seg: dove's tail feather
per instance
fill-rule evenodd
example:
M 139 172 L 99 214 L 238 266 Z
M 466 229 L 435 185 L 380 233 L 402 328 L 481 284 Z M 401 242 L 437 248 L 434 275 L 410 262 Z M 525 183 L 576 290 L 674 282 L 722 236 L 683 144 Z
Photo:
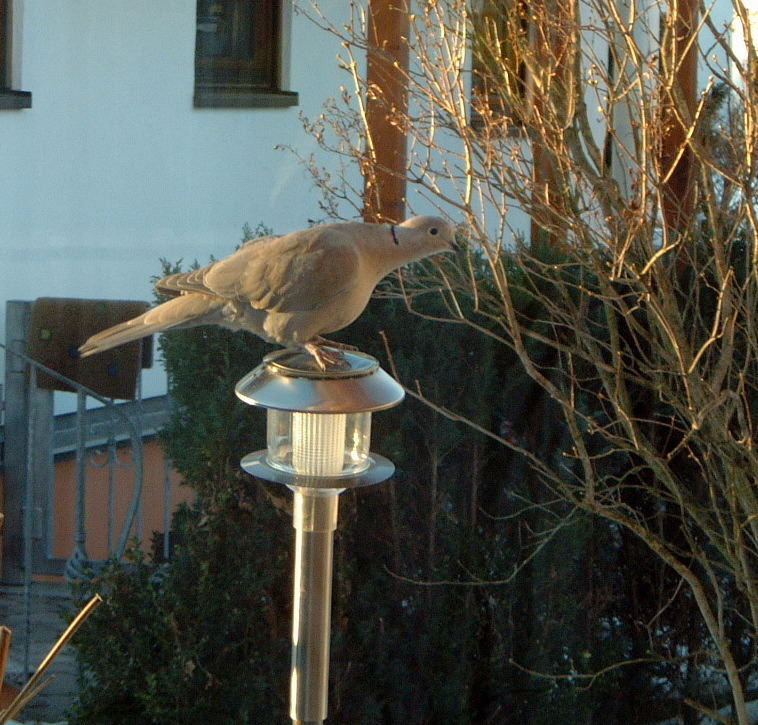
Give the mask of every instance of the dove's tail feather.
M 200 295 L 182 295 L 149 310 L 139 316 L 106 329 L 88 338 L 78 349 L 80 357 L 86 357 L 104 351 L 158 332 L 181 327 L 189 327 L 204 323 L 206 315 L 213 310 L 214 306 L 207 297 Z
M 144 315 L 107 329 L 88 338 L 78 349 L 79 357 L 85 357 L 102 352 L 152 334 L 164 328 L 158 324 L 146 325 L 141 319 Z

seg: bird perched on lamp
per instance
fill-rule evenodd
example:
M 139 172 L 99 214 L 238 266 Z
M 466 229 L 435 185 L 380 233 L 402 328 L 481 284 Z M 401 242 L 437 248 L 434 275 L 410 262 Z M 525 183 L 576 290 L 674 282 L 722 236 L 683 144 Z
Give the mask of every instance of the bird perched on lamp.
M 279 236 L 267 236 L 247 242 L 230 256 L 190 272 L 169 275 L 156 283 L 158 291 L 173 297 L 137 317 L 93 335 L 78 350 L 83 358 L 153 333 L 215 323 L 233 330 L 247 330 L 270 342 L 303 348 L 313 356 L 321 369 L 340 362 L 341 356 L 322 336 L 342 329 L 355 320 L 365 308 L 377 283 L 390 272 L 408 263 L 456 248 L 453 228 L 440 217 L 416 216 L 398 225 L 352 222 L 321 225 Z

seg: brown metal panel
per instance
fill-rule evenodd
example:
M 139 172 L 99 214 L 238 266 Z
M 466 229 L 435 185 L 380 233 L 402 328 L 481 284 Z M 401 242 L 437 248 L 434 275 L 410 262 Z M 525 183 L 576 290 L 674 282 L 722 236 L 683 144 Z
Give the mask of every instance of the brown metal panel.
M 26 354 L 34 360 L 106 397 L 120 399 L 131 399 L 135 397 L 137 379 L 140 368 L 151 366 L 151 338 L 127 344 L 84 359 L 79 358 L 77 349 L 90 335 L 143 313 L 149 306 L 147 302 L 135 301 L 92 300 L 64 298 L 39 298 L 32 305 Z M 48 389 L 71 391 L 72 387 L 53 377 L 40 372 L 37 386 Z

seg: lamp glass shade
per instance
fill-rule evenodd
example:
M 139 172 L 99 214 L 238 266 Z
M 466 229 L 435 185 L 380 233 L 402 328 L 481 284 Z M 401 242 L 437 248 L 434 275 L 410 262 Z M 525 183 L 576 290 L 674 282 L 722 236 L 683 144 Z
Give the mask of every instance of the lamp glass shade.
M 371 412 L 346 413 L 309 413 L 268 408 L 267 413 L 267 449 L 266 462 L 274 468 L 296 475 L 325 476 L 353 476 L 367 470 L 371 463 L 369 455 Z

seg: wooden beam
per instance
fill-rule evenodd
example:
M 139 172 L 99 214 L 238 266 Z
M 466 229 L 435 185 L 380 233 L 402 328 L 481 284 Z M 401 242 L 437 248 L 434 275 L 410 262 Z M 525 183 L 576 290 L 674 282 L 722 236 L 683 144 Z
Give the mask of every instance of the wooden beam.
M 533 167 L 532 192 L 533 208 L 530 231 L 531 245 L 546 244 L 552 247 L 559 246 L 565 242 L 566 234 L 564 221 L 565 211 L 564 185 L 555 150 L 561 147 L 560 133 L 549 123 L 538 121 L 545 114 L 549 118 L 556 114 L 565 114 L 564 106 L 575 89 L 570 84 L 575 22 L 575 0 L 534 0 L 530 5 L 533 26 L 529 30 L 531 49 L 537 66 L 552 69 L 552 77 L 547 86 L 548 98 L 542 98 L 532 90 L 528 92 L 522 102 L 533 106 L 533 117 L 537 122 L 532 144 Z M 533 79 L 526 78 L 527 88 L 533 87 Z
M 695 111 L 697 90 L 697 66 L 696 39 L 698 15 L 698 0 L 679 0 L 673 3 L 670 11 L 676 15 L 670 20 L 670 36 L 664 47 L 664 62 L 674 75 L 672 90 L 666 92 L 662 100 L 662 136 L 659 157 L 659 173 L 665 180 L 661 187 L 661 200 L 663 218 L 668 232 L 679 233 L 687 227 L 694 213 L 695 199 L 695 157 L 687 142 L 689 128 Z
M 368 133 L 367 163 L 364 169 L 364 219 L 369 222 L 391 221 L 399 222 L 405 219 L 407 139 L 403 128 L 408 106 L 408 91 L 406 81 L 408 65 L 408 48 L 409 16 L 404 0 L 370 0 L 369 11 L 366 106 Z

